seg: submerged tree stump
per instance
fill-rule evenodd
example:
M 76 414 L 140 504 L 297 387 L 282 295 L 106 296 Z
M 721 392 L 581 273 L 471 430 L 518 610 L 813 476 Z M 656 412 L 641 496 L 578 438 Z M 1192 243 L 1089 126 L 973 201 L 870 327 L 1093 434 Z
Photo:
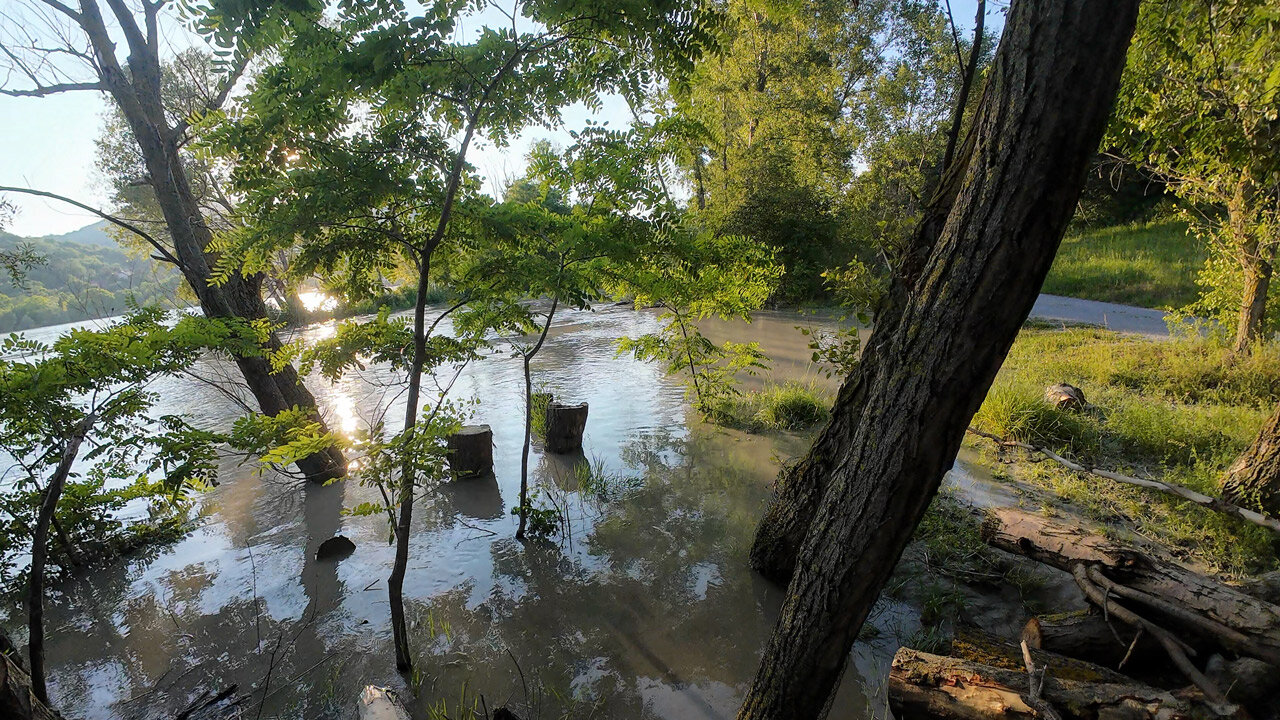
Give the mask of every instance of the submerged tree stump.
M 493 433 L 489 425 L 467 425 L 448 437 L 449 465 L 455 477 L 462 478 L 482 477 L 493 472 Z
M 566 405 L 554 401 L 548 404 L 545 417 L 546 423 L 545 447 L 548 452 L 564 454 L 582 450 L 582 441 L 588 414 L 588 404 Z

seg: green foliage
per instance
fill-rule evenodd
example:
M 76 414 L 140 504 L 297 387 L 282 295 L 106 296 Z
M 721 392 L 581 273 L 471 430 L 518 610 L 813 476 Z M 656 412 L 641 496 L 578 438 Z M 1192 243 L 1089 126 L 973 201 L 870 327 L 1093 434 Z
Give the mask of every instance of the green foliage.
M 539 540 L 548 540 L 560 532 L 563 520 L 562 513 L 556 507 L 546 508 L 538 504 L 538 491 L 534 490 L 530 495 L 526 504 L 513 507 L 511 511 L 512 515 L 518 516 L 523 514 L 526 519 L 526 534 L 530 539 Z
M 678 163 L 692 189 L 699 219 L 715 232 L 747 235 L 775 249 L 787 272 L 777 290 L 780 297 L 791 301 L 814 297 L 823 291 L 822 273 L 858 257 L 869 260 L 877 249 L 892 251 L 915 223 L 915 215 L 936 180 L 959 75 L 946 16 L 938 3 L 874 1 L 854 4 L 813 0 L 786 3 L 735 0 L 726 3 L 727 23 L 722 52 L 699 63 L 687 86 L 675 88 L 672 110 L 689 123 Z
M 158 522 L 165 523 L 184 508 L 187 494 L 213 484 L 216 465 L 215 444 L 226 440 L 218 434 L 193 428 L 180 417 L 152 413 L 156 395 L 148 386 L 155 377 L 182 372 L 209 348 L 249 353 L 260 346 L 263 329 L 240 323 L 185 316 L 171 322 L 161 310 L 144 308 L 103 330 L 72 330 L 48 345 L 12 334 L 0 343 L 0 450 L 14 462 L 4 474 L 0 501 L 10 519 L 0 533 L 0 574 L 8 580 L 15 574 L 16 560 L 28 546 L 46 480 L 63 457 L 73 433 L 86 432 L 87 441 L 68 482 L 55 516 L 70 547 L 60 542 L 51 557 L 63 569 L 76 559 L 76 547 L 94 549 L 130 544 L 129 536 L 148 530 L 125 522 L 116 515 L 130 501 L 145 500 Z
M 1264 346 L 1255 357 L 1234 357 L 1230 347 L 1212 339 L 1150 340 L 1096 330 L 1023 330 L 972 424 L 992 434 L 1042 445 L 1090 464 L 1133 475 L 1151 475 L 1211 495 L 1219 495 L 1218 481 L 1232 461 L 1247 447 L 1280 397 L 1280 351 Z M 1276 551 L 1267 530 L 1165 495 L 1074 473 L 1049 461 L 1022 466 L 1019 476 L 1103 520 L 1122 518 L 1133 523 L 1140 534 L 1165 542 L 1178 552 L 1231 572 L 1251 571 L 1277 564 Z M 1064 381 L 1082 388 L 1093 407 L 1081 413 L 1054 409 L 1042 399 L 1045 386 Z
M 1199 277 L 1204 293 L 1191 311 L 1212 317 L 1228 328 L 1234 328 L 1243 295 L 1243 278 L 1253 264 L 1271 261 L 1280 232 L 1280 121 L 1280 14 L 1268 0 L 1165 0 L 1144 4 L 1130 52 L 1109 143 L 1168 180 L 1173 191 L 1187 203 L 1185 216 L 1193 231 L 1206 242 L 1210 256 Z
M 1164 220 L 1150 223 L 1082 231 L 1065 238 L 1043 287 L 1044 292 L 1073 297 L 1154 308 L 1182 308 L 1196 301 L 1199 292 L 1194 279 L 1196 271 L 1207 261 L 1204 242 L 1191 233 L 1184 222 Z

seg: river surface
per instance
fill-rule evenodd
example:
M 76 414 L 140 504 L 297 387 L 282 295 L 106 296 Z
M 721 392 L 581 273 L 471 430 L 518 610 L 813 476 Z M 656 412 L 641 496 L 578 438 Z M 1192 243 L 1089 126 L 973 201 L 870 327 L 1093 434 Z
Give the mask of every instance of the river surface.
M 681 380 L 615 351 L 615 339 L 658 330 L 656 316 L 622 307 L 562 313 L 534 365 L 534 382 L 564 400 L 591 404 L 583 455 L 547 456 L 535 441 L 530 466 L 542 505 L 563 510 L 568 531 L 552 542 L 521 545 L 514 538 L 523 422 L 522 369 L 507 347 L 463 370 L 451 395 L 476 400 L 471 421 L 493 427 L 496 477 L 442 483 L 424 490 L 415 511 L 405 596 L 418 672 L 406 679 L 394 670 L 385 582 L 394 556 L 385 515 L 353 516 L 343 511 L 378 498 L 377 491 L 350 480 L 316 488 L 227 459 L 219 486 L 200 500 L 200 523 L 186 538 L 101 565 L 58 587 L 46 610 L 52 698 L 67 718 L 171 718 L 199 698 L 229 691 L 240 717 L 351 718 L 364 684 L 386 685 L 403 692 L 419 718 L 446 702 L 449 717 L 459 717 L 458 705 L 521 707 L 525 718 L 732 718 L 751 678 L 780 605 L 782 593 L 749 570 L 745 555 L 780 463 L 804 452 L 808 438 L 795 434 L 750 435 L 701 423 L 687 404 Z M 831 717 L 863 718 L 883 713 L 883 679 L 898 640 L 918 628 L 917 612 L 887 599 L 872 618 L 882 632 L 856 647 Z M 789 379 L 835 384 L 809 362 L 808 337 L 795 328 L 831 322 L 784 313 L 764 313 L 753 324 L 717 324 L 708 330 L 717 340 L 757 341 L 775 361 L 771 374 L 748 379 L 752 385 Z M 403 409 L 396 376 L 376 366 L 332 384 L 313 376 L 309 384 L 336 430 L 355 433 L 385 408 L 393 426 Z M 224 427 L 241 412 L 236 404 L 206 384 L 179 378 L 157 382 L 161 412 L 184 412 L 202 426 Z M 339 532 L 355 541 L 355 553 L 339 561 L 316 561 L 316 546 Z M 610 478 L 601 491 L 579 492 L 582 465 L 594 466 Z M 209 378 L 231 375 L 223 363 L 203 362 L 192 371 Z M 335 327 L 329 322 L 306 328 L 304 338 L 323 337 Z M 33 338 L 56 334 L 57 327 L 28 332 Z

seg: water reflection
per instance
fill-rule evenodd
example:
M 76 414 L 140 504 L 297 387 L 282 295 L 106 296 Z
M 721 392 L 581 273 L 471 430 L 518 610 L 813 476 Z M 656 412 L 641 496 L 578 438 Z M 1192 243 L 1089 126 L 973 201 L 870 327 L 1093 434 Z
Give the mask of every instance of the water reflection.
M 654 316 L 616 309 L 567 313 L 534 364 L 535 382 L 564 399 L 592 405 L 583 454 L 550 456 L 534 445 L 533 483 L 568 518 L 563 542 L 516 544 L 511 514 L 519 484 L 523 384 L 518 363 L 501 353 L 466 368 L 454 392 L 480 400 L 473 422 L 491 425 L 495 444 L 495 475 L 443 484 L 425 493 L 417 509 L 406 587 L 412 644 L 419 657 L 418 711 L 442 698 L 482 691 L 491 708 L 510 698 L 549 718 L 595 710 L 604 717 L 732 718 L 780 605 L 780 593 L 746 568 L 746 550 L 780 462 L 805 450 L 804 437 L 757 437 L 706 426 L 690 419 L 680 382 L 663 377 L 659 369 L 616 354 L 614 339 L 656 330 Z M 349 517 L 342 510 L 377 498 L 377 491 L 352 482 L 303 489 L 288 479 L 226 465 L 222 483 L 204 502 L 205 522 L 188 538 L 112 564 L 67 584 L 49 606 L 53 696 L 69 718 L 169 718 L 203 695 L 232 687 L 244 714 L 305 718 L 352 717 L 358 689 L 369 682 L 413 691 L 393 669 L 385 581 L 393 555 L 386 516 Z M 373 408 L 396 398 L 392 375 L 373 367 L 336 384 L 311 383 L 325 410 L 344 434 L 369 426 Z M 807 340 L 793 329 L 808 320 L 774 314 L 753 325 L 719 329 L 730 337 L 760 341 L 768 353 L 784 360 L 774 379 L 822 378 L 808 360 Z M 843 685 L 832 717 L 864 717 L 874 691 L 864 691 L 862 677 L 882 675 L 892 648 L 863 645 Z M 204 423 L 225 423 L 237 413 L 234 403 L 198 384 L 178 379 L 163 393 L 176 411 L 198 406 Z M 340 562 L 316 560 L 315 547 L 339 532 L 356 542 L 356 552 Z M 902 621 L 891 607 L 881 614 L 885 623 Z

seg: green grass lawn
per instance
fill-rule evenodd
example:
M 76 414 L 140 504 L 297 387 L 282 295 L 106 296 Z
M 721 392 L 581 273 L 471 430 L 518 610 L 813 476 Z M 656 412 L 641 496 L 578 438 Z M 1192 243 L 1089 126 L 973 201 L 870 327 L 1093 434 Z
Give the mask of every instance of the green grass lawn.
M 1198 298 L 1195 278 L 1207 257 L 1203 242 L 1187 233 L 1186 224 L 1179 221 L 1164 220 L 1151 223 L 1112 227 L 1069 235 L 1064 240 L 1043 289 L 1046 293 L 1160 309 L 1183 307 Z
M 1234 356 L 1228 347 L 1209 339 L 1152 340 L 1094 329 L 1049 330 L 1029 328 L 1020 333 L 972 425 L 997 436 L 1046 446 L 1088 464 L 1132 475 L 1154 477 L 1216 496 L 1222 473 L 1255 436 L 1280 396 L 1280 349 L 1271 344 L 1246 357 Z M 1280 546 L 1270 531 L 1161 493 L 1073 472 L 1049 461 L 1016 464 L 1014 475 L 1102 521 L 1131 527 L 1137 535 L 1166 545 L 1172 552 L 1226 572 L 1243 574 L 1280 566 Z M 1041 399 L 1045 386 L 1064 381 L 1082 388 L 1091 406 L 1085 411 L 1056 410 Z M 995 448 L 989 441 L 971 438 L 968 442 L 988 452 Z

